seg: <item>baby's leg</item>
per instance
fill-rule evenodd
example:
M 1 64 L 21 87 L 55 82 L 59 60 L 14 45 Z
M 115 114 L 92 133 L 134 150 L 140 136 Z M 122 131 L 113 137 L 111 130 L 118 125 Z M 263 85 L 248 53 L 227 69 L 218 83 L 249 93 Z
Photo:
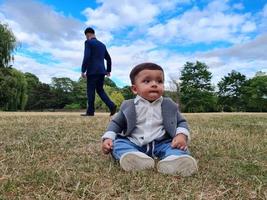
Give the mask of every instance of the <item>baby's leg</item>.
M 186 151 L 171 147 L 171 138 L 170 140 L 166 140 L 155 144 L 155 149 L 154 153 L 160 160 L 157 166 L 158 171 L 162 173 L 169 174 L 174 174 L 172 175 L 178 174 L 184 176 L 189 176 L 197 171 L 197 163 L 195 159 L 191 156 L 190 156 L 188 151 Z
M 144 153 L 143 148 L 136 145 L 126 138 L 119 138 L 114 141 L 112 154 L 114 158 L 120 162 L 120 166 L 126 171 L 134 171 L 141 170 L 154 167 L 154 160 L 150 157 Z

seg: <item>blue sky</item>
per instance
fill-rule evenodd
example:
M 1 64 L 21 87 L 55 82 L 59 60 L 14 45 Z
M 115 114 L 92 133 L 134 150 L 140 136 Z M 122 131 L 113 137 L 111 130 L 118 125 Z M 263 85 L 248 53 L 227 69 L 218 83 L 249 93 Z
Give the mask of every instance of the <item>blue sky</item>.
M 111 79 L 121 86 L 130 84 L 128 76 L 130 71 L 133 66 L 142 62 L 154 62 L 159 64 L 165 69 L 167 85 L 171 79 L 179 79 L 181 69 L 186 62 L 193 62 L 197 60 L 206 63 L 213 75 L 212 81 L 215 85 L 222 77 L 234 70 L 238 71 L 250 78 L 254 76 L 257 71 L 267 72 L 267 0 L 261 0 L 163 0 L 144 0 L 140 1 L 132 0 L 67 0 L 63 1 L 57 0 L 0 0 L 0 23 L 7 23 L 19 41 L 19 46 L 15 54 L 14 67 L 24 72 L 30 72 L 38 76 L 42 82 L 50 83 L 52 77 L 69 77 L 76 81 L 80 76 L 80 66 L 82 61 L 85 36 L 82 31 L 89 26 L 95 28 L 97 38 L 105 43 L 111 55 L 113 63 Z

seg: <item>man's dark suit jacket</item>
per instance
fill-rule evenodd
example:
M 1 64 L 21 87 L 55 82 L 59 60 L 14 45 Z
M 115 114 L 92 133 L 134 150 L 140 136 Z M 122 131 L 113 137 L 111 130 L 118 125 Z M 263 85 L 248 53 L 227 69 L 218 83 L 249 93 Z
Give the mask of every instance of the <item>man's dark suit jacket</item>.
M 95 38 L 91 38 L 93 39 L 87 40 L 85 41 L 84 58 L 83 57 L 82 69 L 82 73 L 86 73 L 87 75 L 102 74 L 104 75 L 108 73 L 106 72 L 111 72 L 111 58 L 104 44 Z M 107 64 L 107 69 L 105 68 L 104 59 L 106 60 Z

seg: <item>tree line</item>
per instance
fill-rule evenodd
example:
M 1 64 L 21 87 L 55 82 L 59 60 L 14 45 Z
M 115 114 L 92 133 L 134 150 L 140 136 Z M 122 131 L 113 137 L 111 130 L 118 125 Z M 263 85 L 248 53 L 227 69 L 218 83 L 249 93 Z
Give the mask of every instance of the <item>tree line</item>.
M 249 79 L 244 75 L 234 70 L 231 71 L 218 82 L 217 87 L 211 84 L 212 73 L 208 71 L 208 67 L 205 63 L 197 62 L 195 63 L 187 62 L 181 72 L 180 84 L 179 91 L 178 91 L 181 103 L 181 107 L 184 112 L 213 112 L 217 111 L 234 112 L 267 112 L 267 74 L 263 72 L 257 72 L 254 77 Z
M 234 70 L 230 72 L 219 81 L 217 85 L 212 85 L 211 80 L 212 74 L 209 70 L 208 66 L 204 63 L 198 61 L 194 62 L 188 62 L 183 66 L 179 80 L 173 80 L 172 84 L 176 89 L 167 91 L 163 95 L 171 98 L 179 104 L 182 112 L 216 112 L 220 111 L 231 112 L 267 112 L 267 74 L 263 72 L 257 72 L 255 76 L 249 79 L 244 75 Z M 23 73 L 9 65 L 13 59 L 12 53 L 16 50 L 16 39 L 12 32 L 7 25 L 0 24 L 0 104 L 0 110 L 8 111 L 27 110 L 42 110 L 69 109 L 86 109 L 86 80 L 81 78 L 76 82 L 67 77 L 58 78 L 53 76 L 51 84 L 42 83 L 37 76 L 31 73 Z M 105 78 L 105 89 L 110 97 L 116 104 L 119 107 L 123 100 L 134 97 L 129 86 L 119 88 L 110 78 Z M 95 105 L 97 110 L 107 111 L 105 106 L 97 95 Z

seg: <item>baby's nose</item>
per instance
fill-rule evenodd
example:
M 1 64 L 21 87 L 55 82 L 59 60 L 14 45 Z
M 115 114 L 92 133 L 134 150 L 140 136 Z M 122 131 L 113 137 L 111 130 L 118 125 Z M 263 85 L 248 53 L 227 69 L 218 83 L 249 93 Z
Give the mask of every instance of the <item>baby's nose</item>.
M 157 82 L 156 81 L 152 81 L 152 85 L 153 87 L 157 87 Z

